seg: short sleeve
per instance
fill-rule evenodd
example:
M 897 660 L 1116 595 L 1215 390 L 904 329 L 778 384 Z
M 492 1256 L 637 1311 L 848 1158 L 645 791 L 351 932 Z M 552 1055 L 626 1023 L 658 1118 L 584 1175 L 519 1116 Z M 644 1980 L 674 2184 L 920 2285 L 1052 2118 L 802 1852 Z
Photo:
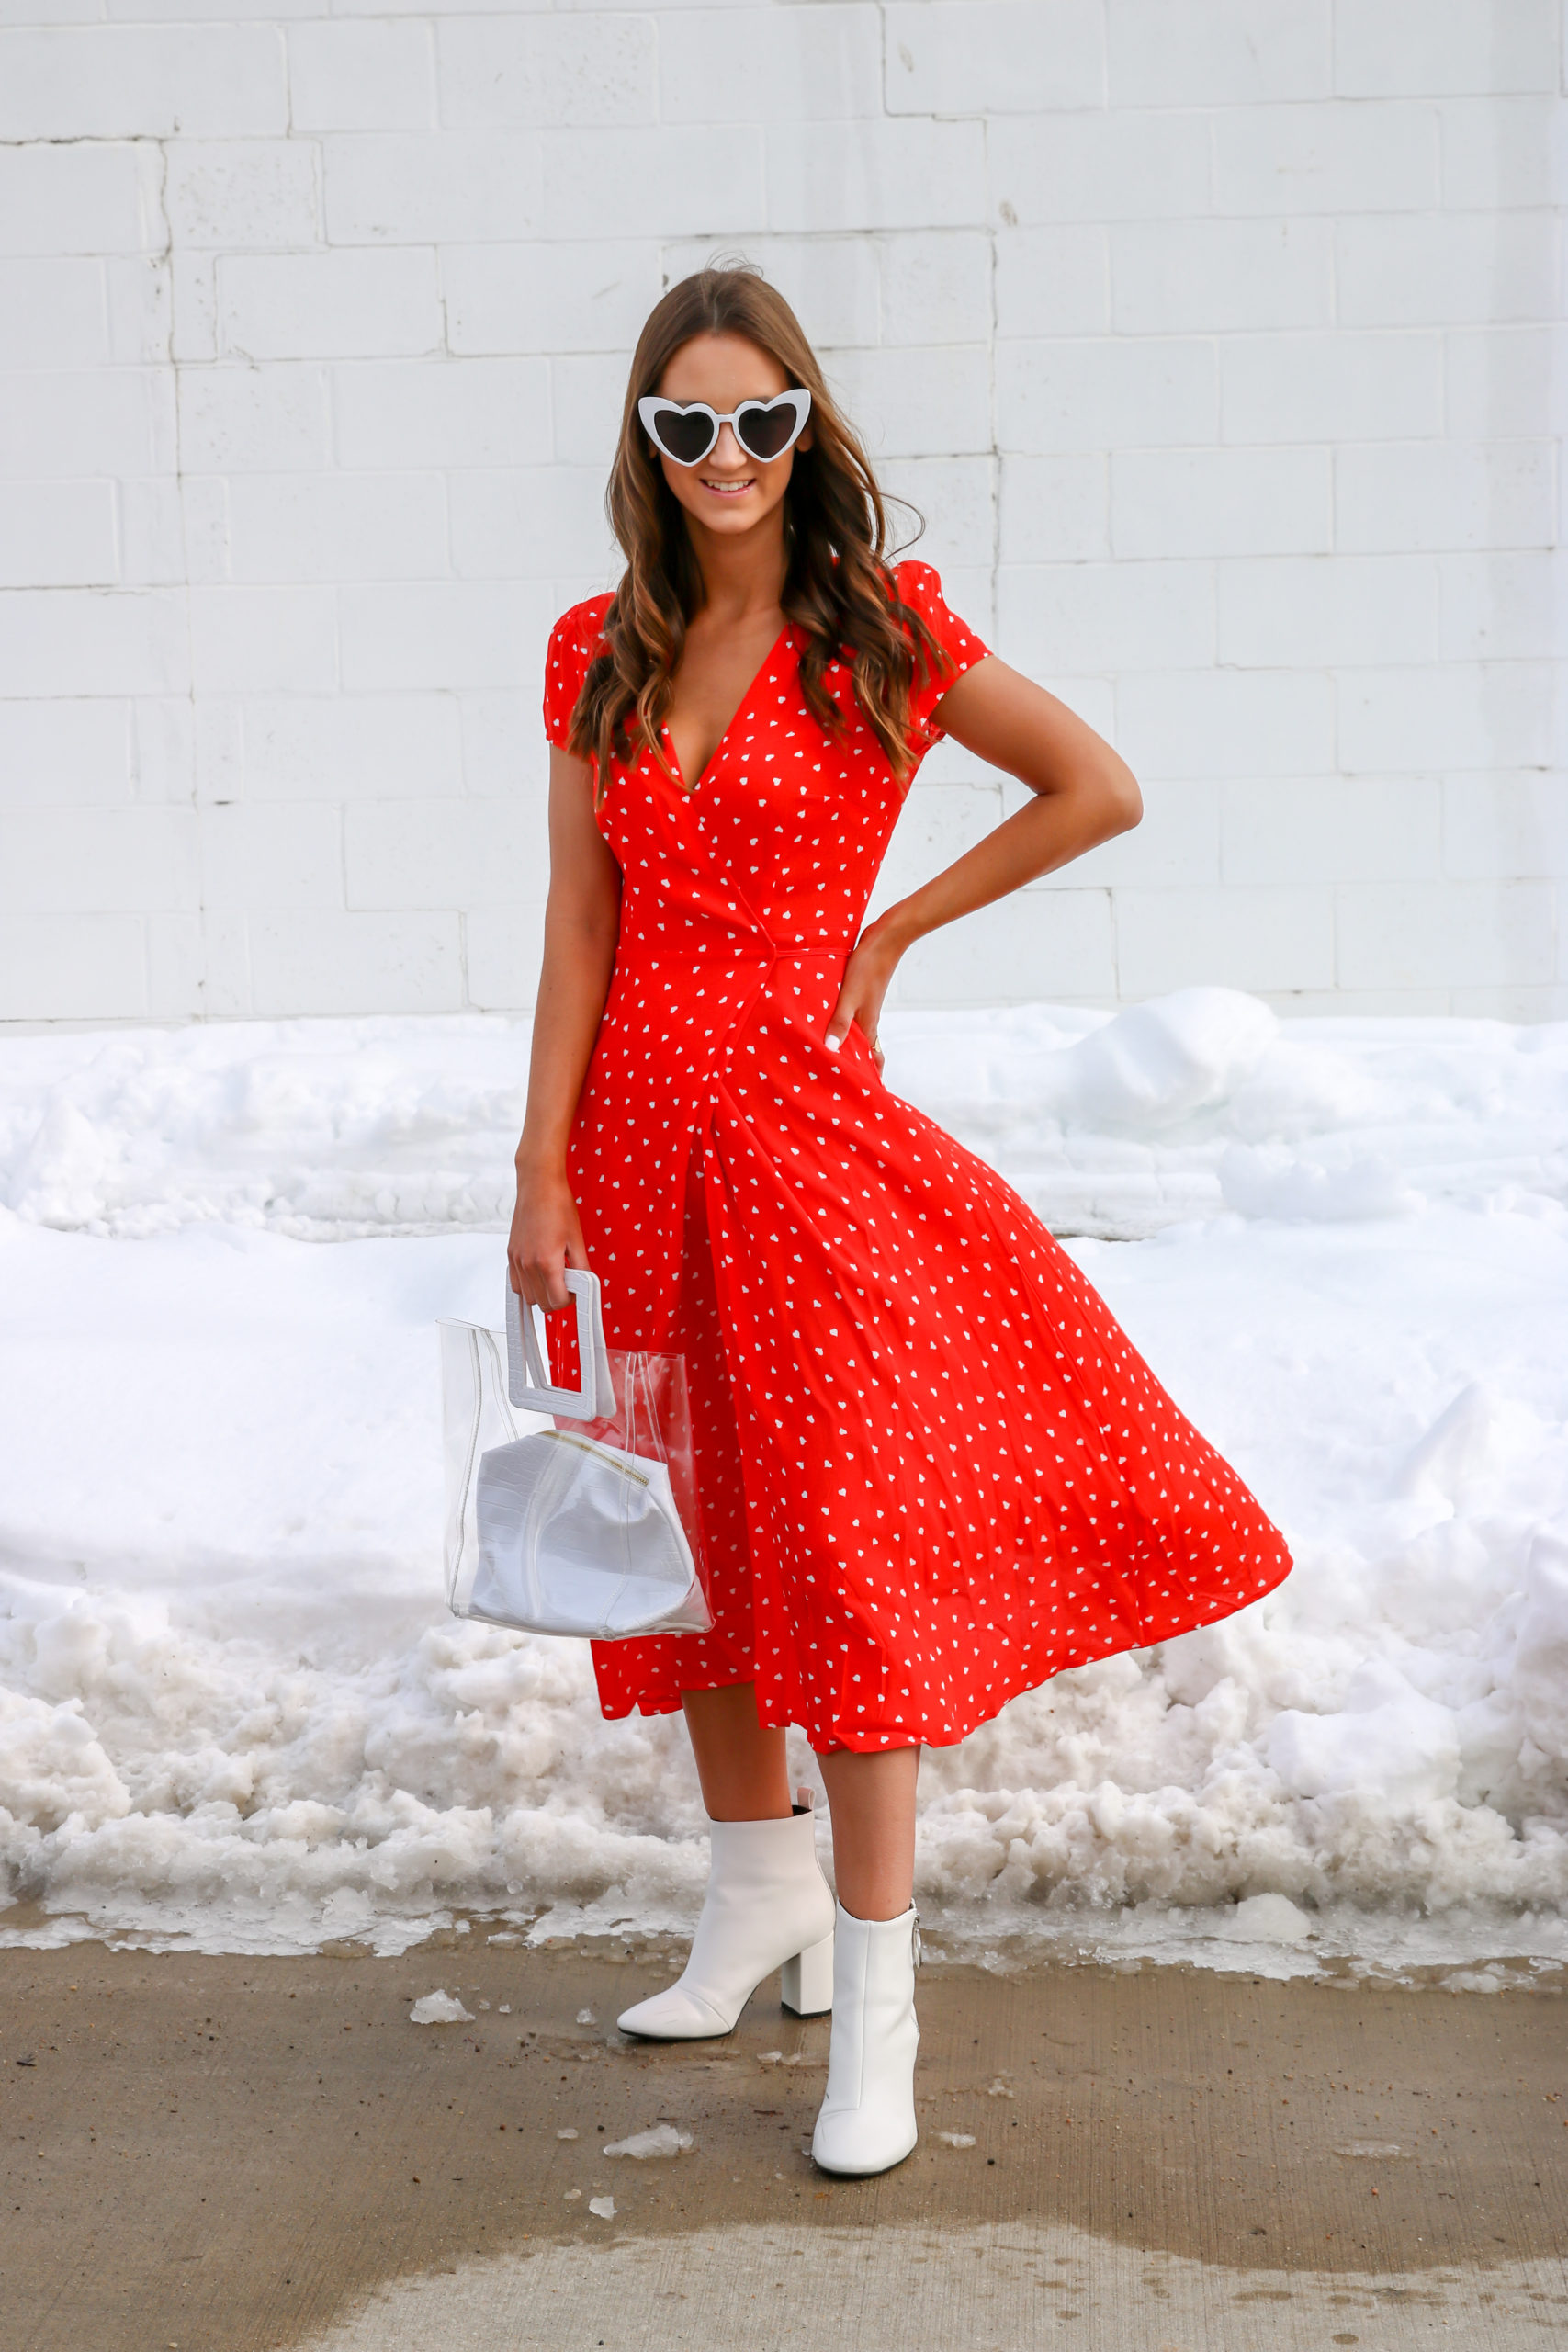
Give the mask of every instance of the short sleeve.
M 909 560 L 896 567 L 895 577 L 903 602 L 920 615 L 946 657 L 946 673 L 918 682 L 911 701 L 912 731 L 927 745 L 941 740 L 942 729 L 931 721 L 935 707 L 963 673 L 988 656 L 990 650 L 972 628 L 951 611 L 943 597 L 939 573 L 931 565 Z
M 571 608 L 556 622 L 549 639 L 545 670 L 543 707 L 546 737 L 550 745 L 568 749 L 572 716 L 589 664 L 603 647 L 602 626 L 609 598 L 603 595 Z

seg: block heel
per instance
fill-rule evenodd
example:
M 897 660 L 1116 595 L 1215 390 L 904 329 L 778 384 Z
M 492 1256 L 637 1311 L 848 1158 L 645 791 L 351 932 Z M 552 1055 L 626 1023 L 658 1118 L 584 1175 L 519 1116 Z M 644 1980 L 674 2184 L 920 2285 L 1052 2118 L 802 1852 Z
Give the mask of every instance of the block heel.
M 834 1938 L 831 1930 L 824 1939 L 784 1962 L 780 1973 L 782 2006 L 799 2016 L 814 2016 L 830 2011 L 833 2004 L 833 1969 Z
M 804 2015 L 831 2007 L 834 1901 L 817 1859 L 811 1808 L 802 1804 L 786 1819 L 709 1823 L 711 1867 L 703 1909 L 685 1969 L 678 1983 L 622 2012 L 618 2021 L 623 2032 L 658 2040 L 694 2040 L 728 2034 L 758 1985 L 783 1967 L 786 2002 Z

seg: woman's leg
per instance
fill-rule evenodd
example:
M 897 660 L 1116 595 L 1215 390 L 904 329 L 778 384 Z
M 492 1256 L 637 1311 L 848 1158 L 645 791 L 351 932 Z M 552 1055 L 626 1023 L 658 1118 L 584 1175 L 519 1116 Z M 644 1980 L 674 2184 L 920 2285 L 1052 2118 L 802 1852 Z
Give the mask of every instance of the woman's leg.
M 852 1918 L 884 1922 L 902 1917 L 911 1906 L 915 1832 L 915 1803 L 920 1748 L 912 1747 L 864 1754 L 837 1748 L 818 1756 L 831 1812 L 837 1898 Z
M 865 1755 L 835 1749 L 819 1757 L 831 1806 L 838 1894 L 829 2075 L 811 2144 L 817 2164 L 830 2173 L 864 2176 L 882 2172 L 908 2157 L 919 2140 L 913 2081 L 919 2038 L 914 2002 L 915 1951 L 911 1909 L 918 1747 Z
M 682 1692 L 682 1703 L 707 1814 L 714 1822 L 739 1822 L 789 1819 L 792 1813 L 784 1729 L 762 1726 L 758 1718 L 753 1682 L 719 1689 Z

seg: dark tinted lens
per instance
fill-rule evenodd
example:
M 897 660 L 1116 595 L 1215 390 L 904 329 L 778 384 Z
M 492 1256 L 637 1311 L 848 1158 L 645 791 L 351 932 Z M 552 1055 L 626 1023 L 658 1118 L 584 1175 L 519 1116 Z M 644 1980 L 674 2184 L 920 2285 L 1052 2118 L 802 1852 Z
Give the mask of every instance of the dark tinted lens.
M 710 417 L 701 410 L 685 413 L 673 406 L 660 409 L 657 415 L 657 438 L 667 453 L 679 463 L 694 464 L 707 454 L 715 437 Z
M 782 454 L 791 442 L 795 431 L 795 409 L 793 402 L 785 402 L 775 407 L 744 406 L 739 413 L 737 426 L 738 436 L 748 452 L 761 461 L 770 461 Z

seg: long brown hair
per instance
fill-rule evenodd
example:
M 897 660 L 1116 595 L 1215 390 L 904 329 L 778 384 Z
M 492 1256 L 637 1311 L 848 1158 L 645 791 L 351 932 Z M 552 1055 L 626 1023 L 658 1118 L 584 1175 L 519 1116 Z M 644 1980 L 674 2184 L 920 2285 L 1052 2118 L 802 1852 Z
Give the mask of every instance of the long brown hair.
M 777 361 L 792 387 L 810 390 L 813 447 L 797 450 L 785 500 L 786 571 L 781 607 L 807 638 L 799 666 L 803 693 L 813 717 L 830 735 L 842 733 L 847 716 L 824 684 L 827 667 L 842 657 L 851 662 L 854 699 L 900 780 L 913 765 L 908 741 L 911 694 L 951 666 L 921 616 L 902 602 L 891 571 L 886 507 L 862 445 L 833 401 L 811 347 L 786 300 L 750 266 L 710 266 L 671 288 L 650 313 L 636 347 L 605 504 L 627 566 L 602 625 L 608 650 L 591 663 L 574 709 L 570 740 L 571 751 L 594 761 L 603 791 L 612 757 L 628 765 L 645 745 L 665 765 L 660 735 L 690 620 L 703 602 L 704 587 L 682 507 L 670 490 L 637 416 L 639 397 L 654 392 L 674 353 L 700 334 L 742 335 Z

